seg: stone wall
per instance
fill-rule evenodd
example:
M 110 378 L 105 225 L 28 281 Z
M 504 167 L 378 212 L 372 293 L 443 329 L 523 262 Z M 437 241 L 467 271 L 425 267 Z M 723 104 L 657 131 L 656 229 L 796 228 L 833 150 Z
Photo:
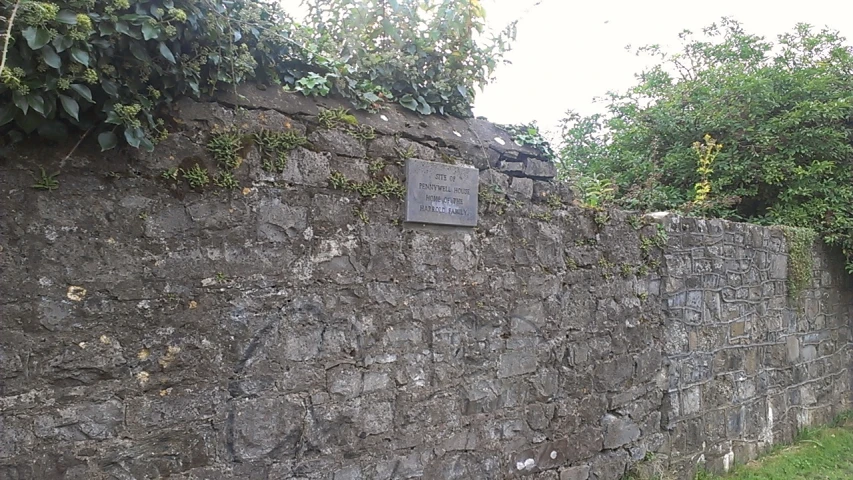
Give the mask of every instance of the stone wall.
M 802 309 L 789 308 L 785 240 L 776 230 L 723 222 L 588 211 L 571 205 L 571 192 L 550 180 L 554 166 L 485 121 L 419 117 L 397 110 L 356 116 L 378 132 L 374 140 L 359 140 L 339 130 L 319 128 L 317 103 L 272 89 L 249 88 L 208 103 L 181 102 L 171 136 L 153 153 L 100 154 L 83 147 L 63 161 L 70 147 L 21 146 L 2 152 L 0 182 L 0 479 L 490 479 L 613 480 L 649 458 L 686 476 L 701 461 L 714 468 L 746 460 L 773 443 L 788 440 L 797 428 L 825 419 L 849 406 L 850 296 L 847 278 L 832 265 L 833 255 L 816 250 L 815 285 L 803 293 Z M 471 163 L 481 171 L 480 224 L 474 230 L 405 225 L 401 201 L 329 188 L 329 176 L 334 170 L 355 181 L 369 181 L 381 160 L 381 175 L 403 180 L 402 151 L 426 160 Z M 199 192 L 160 176 L 165 169 L 198 163 L 216 169 L 205 144 L 212 129 L 225 125 L 303 132 L 312 145 L 291 151 L 283 173 L 264 172 L 256 149 L 246 147 L 235 192 L 212 188 Z M 29 189 L 36 164 L 54 172 L 63 162 L 57 191 Z
M 851 353 L 851 292 L 849 279 L 838 256 L 815 251 L 811 287 L 794 296 L 788 290 L 788 257 L 785 238 L 781 230 L 715 220 L 668 218 L 665 223 L 670 234 L 666 251 L 665 308 L 666 312 L 664 354 L 669 360 L 667 391 L 662 404 L 663 427 L 671 432 L 672 457 L 682 470 L 703 459 L 713 471 L 722 471 L 768 450 L 772 445 L 791 441 L 798 430 L 810 425 L 825 423 L 849 405 Z

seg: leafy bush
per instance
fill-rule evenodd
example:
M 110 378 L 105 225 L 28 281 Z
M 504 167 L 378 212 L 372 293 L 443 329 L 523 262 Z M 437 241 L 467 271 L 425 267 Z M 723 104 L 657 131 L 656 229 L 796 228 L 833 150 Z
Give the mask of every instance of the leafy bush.
M 200 97 L 226 85 L 250 82 L 281 86 L 310 95 L 342 94 L 360 108 L 377 109 L 391 100 L 424 114 L 469 115 L 475 87 L 484 85 L 508 48 L 514 33 L 513 25 L 493 38 L 485 39 L 484 12 L 476 0 L 460 2 L 452 0 L 404 1 L 306 0 L 310 13 L 305 24 L 296 23 L 274 0 L 0 0 L 12 33 L 0 79 L 0 128 L 15 139 L 34 132 L 48 138 L 62 138 L 73 129 L 97 131 L 102 149 L 113 148 L 122 136 L 130 145 L 150 150 L 165 132 L 162 108 L 182 96 Z
M 555 158 L 555 154 L 549 142 L 542 134 L 536 122 L 534 121 L 528 124 L 504 125 L 499 126 L 507 131 L 518 145 L 527 145 L 541 152 L 545 158 L 552 160 Z
M 745 32 L 738 22 L 726 19 L 703 30 L 704 38 L 694 38 L 690 32 L 682 33 L 682 50 L 669 54 L 652 45 L 639 50 L 659 57 L 659 63 L 638 76 L 639 84 L 623 93 L 610 92 L 606 98 L 608 115 L 585 117 L 570 113 L 565 123 L 559 165 L 564 171 L 610 179 L 617 188 L 617 202 L 626 207 L 650 210 L 677 210 L 689 204 L 696 213 L 765 224 L 779 224 L 816 229 L 826 243 L 840 246 L 848 260 L 848 270 L 853 270 L 853 100 L 853 50 L 837 32 L 827 30 L 815 31 L 806 25 L 798 25 L 793 32 L 781 35 L 775 43 Z M 697 151 L 693 145 L 707 135 L 726 147 L 714 150 L 713 167 L 697 168 Z

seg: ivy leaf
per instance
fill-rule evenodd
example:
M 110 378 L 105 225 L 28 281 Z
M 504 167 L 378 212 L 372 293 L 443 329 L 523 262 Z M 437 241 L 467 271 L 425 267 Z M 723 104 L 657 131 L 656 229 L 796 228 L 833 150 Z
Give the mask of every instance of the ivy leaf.
M 114 111 L 109 111 L 105 120 L 105 123 L 118 125 L 122 123 L 120 118 L 116 112 Z
M 134 57 L 135 57 L 139 60 L 146 62 L 150 62 L 150 57 L 144 47 L 138 42 L 130 42 L 129 48 Z
M 115 29 L 116 31 L 125 35 L 132 36 L 129 27 L 127 23 L 123 21 L 120 21 L 115 23 Z
M 140 147 L 146 151 L 147 152 L 151 152 L 154 150 L 155 146 L 152 141 L 145 137 L 143 137 L 140 143 Z
M 419 96 L 418 99 L 419 105 L 417 109 L 418 112 L 424 115 L 429 115 L 431 114 L 433 110 L 431 107 L 422 96 Z
M 45 63 L 49 66 L 55 69 L 59 69 L 61 65 L 61 59 L 54 49 L 50 45 L 45 45 L 42 49 L 42 55 Z
M 7 104 L 0 108 L 0 127 L 14 120 L 15 116 L 17 112 L 16 108 L 11 104 Z
M 22 34 L 26 40 L 30 49 L 35 50 L 39 50 L 50 41 L 50 34 L 48 30 L 43 28 L 28 27 L 22 31 Z
M 99 22 L 98 27 L 102 35 L 108 36 L 116 33 L 115 25 L 109 22 Z
M 415 111 L 418 107 L 418 103 L 409 93 L 400 98 L 399 103 L 404 107 L 410 110 Z
M 31 93 L 26 96 L 29 106 L 33 108 L 37 112 L 44 116 L 46 111 L 45 108 L 45 102 L 41 95 L 37 93 Z
M 86 99 L 89 103 L 94 103 L 91 91 L 89 87 L 85 85 L 81 84 L 72 84 L 70 88 L 80 95 L 82 98 Z
M 79 63 L 83 64 L 85 66 L 89 66 L 89 54 L 85 51 L 81 49 L 77 48 L 71 48 L 71 54 L 72 58 Z
M 145 22 L 141 28 L 144 40 L 150 40 L 158 37 L 160 30 L 158 26 Z
M 27 114 L 29 109 L 29 105 L 27 100 L 25 96 L 16 91 L 12 94 L 13 98 L 13 102 L 22 112 L 25 116 Z
M 132 128 L 126 128 L 124 132 L 124 136 L 129 145 L 135 148 L 138 148 L 144 135 L 142 129 L 138 127 Z
M 66 113 L 79 122 L 79 106 L 76 100 L 70 97 L 65 95 L 59 94 L 59 98 Z
M 73 40 L 65 35 L 58 35 L 53 39 L 52 44 L 58 53 L 65 51 L 73 45 Z
M 69 25 L 75 25 L 78 23 L 76 14 L 74 12 L 67 10 L 61 10 L 57 15 L 56 20 L 57 22 Z
M 116 147 L 118 143 L 118 137 L 111 131 L 105 131 L 98 135 L 98 141 L 102 152 Z
M 101 82 L 101 86 L 108 95 L 113 98 L 118 98 L 119 94 L 119 87 L 117 83 L 111 80 L 104 80 Z
M 176 64 L 176 60 L 172 52 L 164 42 L 160 42 L 159 49 L 161 55 L 173 64 Z

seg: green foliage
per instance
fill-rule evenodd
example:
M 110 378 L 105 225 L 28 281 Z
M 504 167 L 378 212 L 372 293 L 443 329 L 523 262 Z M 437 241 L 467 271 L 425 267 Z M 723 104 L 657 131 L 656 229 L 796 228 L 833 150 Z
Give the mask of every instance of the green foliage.
M 365 211 L 359 207 L 354 207 L 353 210 L 353 214 L 365 224 L 369 224 L 369 217 Z
M 331 188 L 338 190 L 345 190 L 349 184 L 349 180 L 339 171 L 332 171 L 330 175 L 329 182 Z
M 274 131 L 266 129 L 262 129 L 252 135 L 252 139 L 259 149 L 262 163 L 262 170 L 269 172 L 283 172 L 287 164 L 287 155 L 289 151 L 295 148 L 307 145 L 309 141 L 304 136 L 297 132 L 292 130 L 280 131 Z
M 693 142 L 693 148 L 698 155 L 696 172 L 700 175 L 700 181 L 694 185 L 694 203 L 701 205 L 705 203 L 711 191 L 711 187 L 710 176 L 713 172 L 713 164 L 716 157 L 722 148 L 722 144 L 718 144 L 708 133 L 704 137 L 705 143 Z
M 168 180 L 177 181 L 181 171 L 178 167 L 173 167 L 166 170 L 161 174 L 162 178 Z
M 233 170 L 239 166 L 242 161 L 240 154 L 243 145 L 241 135 L 235 131 L 223 131 L 213 133 L 207 145 L 207 147 L 220 167 Z
M 412 158 L 414 158 L 416 154 L 416 149 L 415 151 L 414 145 L 409 145 L 409 148 L 404 149 L 397 147 L 393 148 L 395 152 L 401 160 L 406 160 Z
M 555 194 L 548 194 L 545 200 L 547 205 L 550 209 L 555 210 L 563 208 L 564 206 L 563 202 L 559 195 Z
M 381 193 L 378 186 L 374 181 L 370 181 L 360 182 L 351 181 L 348 186 L 348 189 L 357 193 L 361 196 L 365 198 L 371 199 L 377 197 Z
M 229 170 L 220 172 L 214 177 L 213 182 L 216 186 L 227 189 L 235 189 L 239 188 L 239 184 L 232 173 Z
M 339 108 L 333 109 L 320 109 L 318 116 L 318 121 L 323 128 L 330 129 L 340 128 L 346 131 L 356 138 L 362 141 L 371 140 L 375 138 L 375 132 L 372 126 L 366 125 L 360 125 L 356 118 L 347 109 Z
M 395 197 L 401 199 L 405 196 L 406 192 L 405 186 L 396 179 L 386 175 L 377 185 L 379 194 L 389 199 Z
M 385 163 L 380 159 L 376 159 L 371 162 L 368 166 L 368 172 L 370 176 L 374 177 L 383 171 L 385 167 Z
M 506 194 L 499 185 L 494 185 L 488 186 L 482 184 L 479 188 L 479 199 L 481 200 L 480 204 L 483 205 L 486 210 L 494 210 L 497 214 L 501 215 L 505 212 L 509 205 L 506 198 Z
M 381 195 L 388 199 L 395 198 L 401 199 L 405 196 L 406 192 L 405 186 L 395 178 L 388 176 L 383 177 L 381 181 L 371 180 L 363 182 L 359 182 L 349 179 L 339 171 L 332 171 L 329 180 L 330 186 L 334 189 L 358 193 L 363 198 L 371 199 Z M 382 170 L 374 170 L 374 174 L 378 172 Z
M 75 131 L 94 131 L 103 150 L 115 148 L 122 139 L 132 146 L 149 150 L 165 135 L 165 121 L 157 116 L 176 99 L 187 96 L 198 98 L 235 84 L 253 82 L 312 95 L 341 95 L 358 108 L 375 110 L 392 101 L 423 114 L 469 115 L 475 88 L 485 86 L 514 38 L 514 24 L 494 36 L 485 30 L 484 11 L 477 0 L 373 1 L 337 0 L 305 0 L 308 16 L 303 24 L 292 20 L 274 0 L 103 0 L 0 0 L 0 9 L 8 11 L 19 2 L 18 16 L 11 22 L 11 39 L 0 72 L 0 133 L 37 134 L 48 139 L 60 139 Z M 364 139 L 371 133 L 365 129 L 355 132 Z
M 32 188 L 51 191 L 56 189 L 59 187 L 59 183 L 56 179 L 59 173 L 48 174 L 43 167 L 40 167 L 40 175 L 38 176 L 33 175 L 36 183 L 32 185 Z
M 683 211 L 768 225 L 775 224 L 814 228 L 827 244 L 839 246 L 847 258 L 847 269 L 853 271 L 853 118 L 853 50 L 837 32 L 800 25 L 774 42 L 746 32 L 737 21 L 726 19 L 703 30 L 701 39 L 686 31 L 681 35 L 682 47 L 678 52 L 665 52 L 653 45 L 638 51 L 658 57 L 659 63 L 638 75 L 639 83 L 624 93 L 610 92 L 606 98 L 608 114 L 585 117 L 570 113 L 564 123 L 559 163 L 563 175 L 580 183 L 612 181 L 615 203 L 631 209 Z M 707 134 L 726 146 L 721 150 L 714 146 L 713 168 L 697 168 L 695 144 Z
M 469 114 L 474 95 L 474 88 L 484 86 L 501 60 L 515 34 L 515 23 L 494 36 L 485 30 L 485 11 L 477 0 L 376 1 L 318 0 L 309 2 L 309 23 L 315 31 L 310 40 L 316 42 L 313 47 L 318 57 L 339 60 L 332 72 L 338 83 L 358 93 L 351 96 L 359 107 L 380 103 L 392 97 L 405 107 L 423 114 L 437 113 Z
M 813 229 L 790 227 L 785 226 L 781 227 L 786 239 L 788 246 L 788 273 L 787 284 L 789 296 L 796 299 L 802 291 L 810 286 L 813 274 L 813 262 L 812 251 L 817 233 Z
M 183 176 L 192 188 L 199 189 L 206 186 L 210 183 L 209 175 L 207 169 L 201 167 L 196 163 L 193 167 L 188 170 L 182 170 Z
M 318 114 L 318 123 L 323 127 L 327 129 L 332 129 L 343 126 L 354 126 L 358 125 L 358 121 L 354 116 L 350 114 L 348 110 L 343 108 L 325 109 L 321 108 Z
M 632 214 L 627 217 L 627 223 L 635 230 L 639 230 L 642 226 L 642 222 L 641 217 Z
M 376 134 L 372 126 L 366 125 L 357 125 L 350 128 L 349 131 L 356 139 L 363 141 L 367 141 L 376 138 Z
M 538 220 L 545 222 L 550 222 L 553 218 L 551 212 L 545 211 L 546 212 L 530 213 L 529 216 L 530 218 Z
M 776 448 L 769 454 L 749 464 L 736 466 L 733 472 L 726 475 L 718 476 L 703 472 L 701 477 L 697 474 L 697 480 L 758 480 L 803 479 L 845 480 L 850 478 L 853 471 L 853 428 L 849 425 L 839 425 L 834 427 L 809 429 L 798 437 L 794 445 L 784 448 Z
M 535 121 L 528 124 L 508 125 L 501 125 L 500 127 L 507 131 L 518 145 L 527 145 L 541 152 L 546 159 L 554 159 L 556 156 L 550 144 L 542 135 L 536 122 Z
M 296 81 L 295 90 L 307 96 L 325 96 L 329 94 L 331 90 L 331 84 L 328 74 L 322 76 L 314 72 L 310 72 L 304 77 Z
M 651 235 L 640 235 L 640 247 L 641 257 L 643 261 L 643 265 L 638 273 L 639 277 L 647 274 L 649 270 L 655 270 L 660 266 L 660 262 L 653 257 L 653 253 L 655 249 L 661 250 L 666 246 L 668 239 L 668 234 L 662 224 L 656 224 L 655 234 Z
M 582 206 L 593 208 L 600 208 L 611 203 L 615 197 L 615 188 L 609 180 L 600 177 L 596 174 L 585 176 L 579 176 L 575 181 L 574 185 L 579 192 Z

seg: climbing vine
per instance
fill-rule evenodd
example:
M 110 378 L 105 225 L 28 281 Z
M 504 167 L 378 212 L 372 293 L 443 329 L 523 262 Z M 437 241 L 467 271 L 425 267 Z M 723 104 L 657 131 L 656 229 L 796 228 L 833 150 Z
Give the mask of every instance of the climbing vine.
M 335 94 L 346 98 L 357 108 L 375 110 L 394 102 L 423 114 L 469 115 L 476 88 L 486 85 L 514 39 L 514 23 L 495 35 L 485 30 L 485 12 L 477 0 L 405 0 L 390 2 L 343 0 L 305 0 L 309 14 L 304 22 L 297 22 L 274 0 L 0 0 L 0 23 L 3 27 L 3 60 L 0 64 L 0 132 L 6 141 L 17 141 L 30 134 L 59 140 L 75 132 L 92 131 L 105 151 L 123 142 L 150 151 L 166 134 L 165 108 L 181 96 L 202 97 L 247 81 L 315 96 Z M 372 132 L 362 127 L 355 134 L 368 139 Z
M 781 229 L 786 239 L 788 248 L 788 270 L 787 279 L 788 293 L 790 297 L 796 299 L 802 291 L 808 288 L 812 281 L 813 271 L 813 263 L 812 250 L 817 234 L 813 229 L 784 226 L 780 226 Z

